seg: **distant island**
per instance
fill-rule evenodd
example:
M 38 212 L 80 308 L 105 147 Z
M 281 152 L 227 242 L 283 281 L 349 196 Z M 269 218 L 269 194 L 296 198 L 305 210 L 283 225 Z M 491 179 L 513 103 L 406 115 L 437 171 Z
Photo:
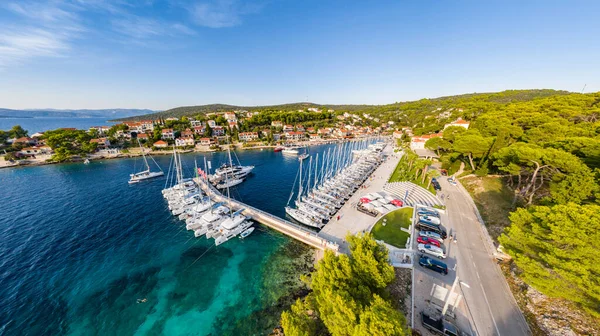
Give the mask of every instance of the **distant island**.
M 27 116 L 8 116 L 0 115 L 0 118 L 11 118 L 26 119 L 30 119 L 35 117 Z
M 95 109 L 91 110 L 85 109 L 70 110 L 52 109 L 35 109 L 19 110 L 0 108 L 0 118 L 104 118 L 108 119 L 121 118 L 125 118 L 140 115 L 155 113 L 158 111 L 146 109 Z

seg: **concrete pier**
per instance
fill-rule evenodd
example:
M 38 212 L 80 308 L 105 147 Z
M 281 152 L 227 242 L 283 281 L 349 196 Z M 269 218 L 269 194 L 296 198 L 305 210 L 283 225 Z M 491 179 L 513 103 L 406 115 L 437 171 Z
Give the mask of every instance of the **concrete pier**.
M 243 209 L 242 214 L 249 217 L 258 222 L 306 244 L 312 247 L 322 250 L 330 249 L 336 253 L 339 253 L 339 244 L 328 240 L 319 234 L 315 232 L 286 220 L 272 215 L 268 213 L 234 199 L 230 199 L 226 196 L 222 194 L 213 186 L 209 182 L 208 184 L 203 180 L 198 178 L 196 181 L 204 191 L 206 191 L 215 202 L 222 202 L 228 205 L 231 204 L 234 211 Z

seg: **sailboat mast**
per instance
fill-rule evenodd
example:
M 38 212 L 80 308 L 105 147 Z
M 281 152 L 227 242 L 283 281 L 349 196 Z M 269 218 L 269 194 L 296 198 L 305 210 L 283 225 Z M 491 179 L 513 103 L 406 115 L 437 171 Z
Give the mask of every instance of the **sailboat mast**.
M 144 151 L 144 150 L 139 139 L 140 138 L 136 138 L 139 145 L 140 149 L 141 150 L 144 162 L 148 171 L 150 170 L 149 165 L 146 158 Z
M 303 160 L 302 160 L 298 162 L 300 162 L 299 175 L 299 188 L 298 195 L 297 199 L 299 200 L 301 199 L 302 189 L 302 170 Z
M 231 218 L 233 218 L 233 215 L 231 202 L 230 189 L 229 185 L 230 183 L 227 172 L 228 171 L 226 168 L 225 172 L 226 180 L 225 178 L 227 189 L 227 194 L 229 202 L 229 206 L 230 214 Z M 232 166 L 232 161 L 230 147 L 229 142 L 228 144 L 228 154 L 230 165 L 231 168 Z M 229 140 L 229 137 L 226 139 Z
M 307 193 L 310 188 L 310 182 L 312 170 L 312 155 L 309 159 L 309 171 L 307 181 Z
M 314 180 L 313 189 L 316 188 L 318 179 L 318 163 L 319 155 L 317 152 L 315 160 L 315 169 Z

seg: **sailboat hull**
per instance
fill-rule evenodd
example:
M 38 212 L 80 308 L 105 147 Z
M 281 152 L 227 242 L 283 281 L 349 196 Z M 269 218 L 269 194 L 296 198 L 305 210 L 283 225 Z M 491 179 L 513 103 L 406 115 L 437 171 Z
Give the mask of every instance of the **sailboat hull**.
M 157 172 L 151 172 L 140 174 L 141 173 L 135 174 L 131 174 L 131 177 L 128 183 L 131 184 L 138 183 L 141 181 L 158 177 L 162 176 L 165 174 L 161 171 Z

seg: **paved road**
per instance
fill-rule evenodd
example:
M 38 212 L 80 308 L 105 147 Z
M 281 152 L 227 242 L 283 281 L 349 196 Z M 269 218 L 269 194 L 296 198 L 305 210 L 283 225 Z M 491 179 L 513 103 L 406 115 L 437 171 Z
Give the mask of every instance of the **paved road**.
M 458 266 L 457 273 L 461 281 L 468 284 L 470 288 L 461 285 L 469 312 L 473 319 L 475 332 L 479 335 L 504 335 L 508 336 L 529 335 L 530 331 L 526 322 L 511 293 L 507 283 L 496 262 L 492 256 L 493 252 L 488 240 L 484 234 L 482 226 L 477 217 L 469 196 L 461 186 L 453 186 L 448 183 L 445 178 L 441 178 L 442 194 L 450 195 L 450 199 L 446 201 L 448 226 L 457 238 L 457 243 L 452 245 Z

